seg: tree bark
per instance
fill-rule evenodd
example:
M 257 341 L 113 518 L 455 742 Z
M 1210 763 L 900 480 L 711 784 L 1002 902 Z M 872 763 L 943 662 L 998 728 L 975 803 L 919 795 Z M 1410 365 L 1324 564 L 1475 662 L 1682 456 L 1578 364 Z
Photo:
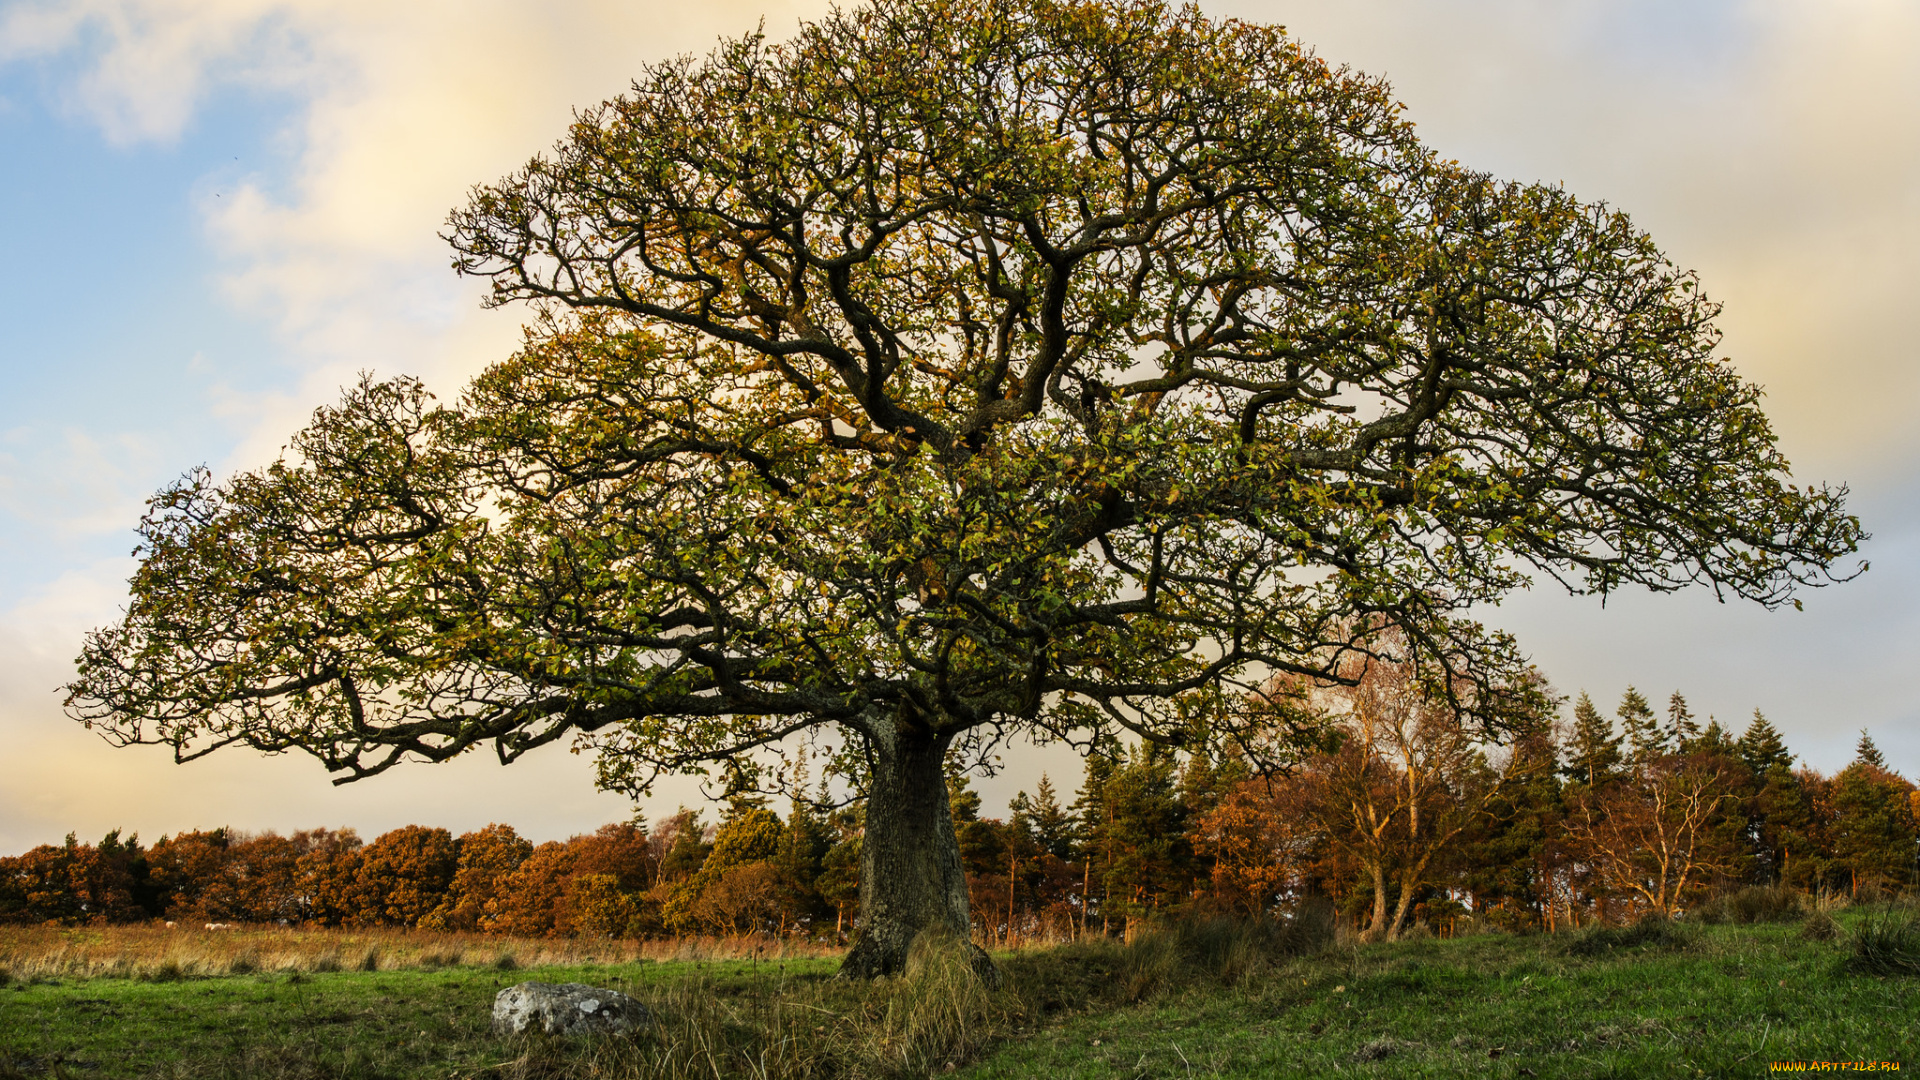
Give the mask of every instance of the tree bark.
M 996 986 L 1000 975 L 985 951 L 971 942 L 968 888 L 950 808 L 943 763 L 950 738 L 896 729 L 890 739 L 869 739 L 870 778 L 861 855 L 860 916 L 856 937 L 840 968 L 840 977 L 868 979 L 905 972 L 912 943 L 924 933 L 943 934 L 968 951 L 974 971 Z
M 1398 884 L 1399 892 L 1393 915 L 1385 933 L 1385 941 L 1397 941 L 1405 927 L 1406 918 L 1411 906 L 1411 902 L 1416 889 L 1417 877 L 1417 873 L 1403 875 Z
M 1367 865 L 1372 880 L 1374 894 L 1372 911 L 1369 925 L 1361 934 L 1361 941 L 1372 942 L 1381 941 L 1385 937 L 1389 905 L 1385 872 L 1380 862 L 1375 861 Z

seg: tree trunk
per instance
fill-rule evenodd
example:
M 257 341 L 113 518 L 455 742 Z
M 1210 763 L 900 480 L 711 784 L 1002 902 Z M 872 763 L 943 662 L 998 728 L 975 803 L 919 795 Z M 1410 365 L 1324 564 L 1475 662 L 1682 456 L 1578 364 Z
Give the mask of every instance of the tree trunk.
M 1399 883 L 1399 895 L 1392 917 L 1385 934 L 1385 941 L 1397 941 L 1405 926 L 1405 921 L 1411 905 L 1411 901 L 1416 890 L 1413 881 L 1418 880 L 1412 875 L 1407 875 Z
M 1376 862 L 1367 866 L 1372 880 L 1374 893 L 1371 917 L 1368 927 L 1360 934 L 1362 941 L 1371 942 L 1381 941 L 1385 937 L 1389 903 L 1384 866 Z
M 1386 934 L 1386 941 L 1397 941 L 1404 927 L 1407 915 L 1410 910 L 1412 898 L 1417 891 L 1433 852 L 1440 844 L 1430 844 L 1428 854 L 1417 860 L 1413 866 L 1401 874 L 1399 884 L 1399 895 L 1395 911 Z M 1440 842 L 1451 839 L 1451 834 Z
M 971 943 L 968 888 L 950 808 L 943 764 L 949 739 L 898 729 L 888 745 L 870 739 L 870 780 L 861 853 L 860 918 L 856 938 L 840 969 L 841 977 L 866 979 L 905 972 L 912 943 L 924 933 L 944 934 L 970 952 L 973 969 L 994 985 L 1000 976 L 985 951 Z

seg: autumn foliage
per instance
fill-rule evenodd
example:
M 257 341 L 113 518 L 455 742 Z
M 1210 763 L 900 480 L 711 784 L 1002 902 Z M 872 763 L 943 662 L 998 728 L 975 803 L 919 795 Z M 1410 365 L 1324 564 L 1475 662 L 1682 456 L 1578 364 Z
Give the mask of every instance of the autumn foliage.
M 1472 917 L 1496 925 L 1555 929 L 1653 914 L 1676 916 L 1750 883 L 1855 895 L 1914 887 L 1920 792 L 1863 736 L 1855 761 L 1832 776 L 1794 765 L 1778 734 L 1759 713 L 1738 739 L 1714 723 L 1698 726 L 1677 693 L 1662 720 L 1631 690 L 1612 721 L 1582 694 L 1570 725 L 1543 725 L 1498 748 L 1476 743 L 1391 672 L 1337 690 L 1324 702 L 1335 736 L 1286 775 L 1258 776 L 1240 759 L 1183 755 L 1152 745 L 1101 747 L 1070 804 L 1047 779 L 1012 800 L 1007 818 L 981 817 L 979 798 L 957 774 L 949 780 L 977 935 L 1000 944 L 1130 932 L 1147 921 L 1181 913 L 1279 914 L 1304 901 L 1334 905 L 1361 938 L 1387 938 Z M 568 840 L 534 844 L 503 823 L 463 834 L 412 824 L 364 842 L 351 829 L 249 834 L 222 829 L 181 833 L 148 845 L 115 831 L 94 844 L 74 839 L 0 859 L 0 922 L 73 925 L 173 921 L 411 929 L 551 938 L 615 938 L 763 934 L 843 943 L 858 923 L 859 815 L 797 804 L 784 818 L 759 799 L 731 800 L 713 825 L 687 809 L 656 823 L 616 823 Z

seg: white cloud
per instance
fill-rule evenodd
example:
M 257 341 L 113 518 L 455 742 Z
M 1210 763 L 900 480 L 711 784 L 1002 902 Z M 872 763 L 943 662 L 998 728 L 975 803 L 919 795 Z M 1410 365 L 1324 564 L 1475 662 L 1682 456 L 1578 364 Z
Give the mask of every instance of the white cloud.
M 0 513 L 61 540 L 100 535 L 125 529 L 138 519 L 146 492 L 136 486 L 144 472 L 137 465 L 152 456 L 152 447 L 135 434 L 104 435 L 78 427 L 36 427 L 19 428 L 0 435 Z
M 453 277 L 438 232 L 471 185 L 495 180 L 563 135 L 574 109 L 619 93 L 645 62 L 710 47 L 717 35 L 747 32 L 763 15 L 774 34 L 825 8 L 825 2 L 637 4 L 609 0 L 561 5 L 504 0 L 73 0 L 16 6 L 0 19 L 0 58 L 78 52 L 85 63 L 70 92 L 76 107 L 113 141 L 172 140 L 194 119 L 196 107 L 215 92 L 284 93 L 294 105 L 285 180 L 266 172 L 203 187 L 198 201 L 212 240 L 230 267 L 226 287 L 240 310 L 267 317 L 281 330 L 289 361 L 302 376 L 297 393 L 239 401 L 222 389 L 215 408 L 253 416 L 254 423 L 229 464 L 254 464 L 271 457 L 308 411 L 364 370 L 419 374 L 446 392 L 518 342 L 516 317 L 479 312 L 476 288 Z
M 1625 206 L 1727 303 L 1728 352 L 1769 391 L 1788 448 L 1811 469 L 1862 470 L 1915 445 L 1905 417 L 1920 396 L 1920 370 L 1905 327 L 1920 268 L 1907 254 L 1920 242 L 1920 14 L 1901 0 L 1751 0 L 1690 5 L 1512 0 L 1248 0 L 1208 5 L 1216 11 L 1286 22 L 1327 57 L 1391 77 L 1429 141 L 1451 155 L 1525 179 L 1565 180 L 1577 193 Z M 642 63 L 748 29 L 762 14 L 775 35 L 826 6 L 817 0 L 770 4 L 539 4 L 518 0 L 75 0 L 14 6 L 0 22 L 0 58 L 80 50 L 87 58 L 74 99 L 110 139 L 173 139 L 216 88 L 286 93 L 296 105 L 285 181 L 261 172 L 200 196 L 210 235 L 228 260 L 230 297 L 279 325 L 304 382 L 291 399 L 259 402 L 257 427 L 235 461 L 268 456 L 306 412 L 363 369 L 421 374 L 445 391 L 516 343 L 514 316 L 479 313 L 474 289 L 451 276 L 437 231 L 470 186 L 496 178 L 561 136 L 573 109 L 620 91 Z
M 21 4 L 9 10 L 0 22 L 0 59 L 58 53 L 85 41 L 98 41 L 98 58 L 68 90 L 69 104 L 92 119 L 113 143 L 177 138 L 211 88 L 219 82 L 242 82 L 258 86 L 288 85 L 301 65 L 296 41 L 278 32 L 273 0 L 149 0 L 129 4 L 110 0 L 75 0 L 69 3 Z
M 1525 180 L 1564 181 L 1575 194 L 1626 208 L 1682 265 L 1700 269 L 1709 293 L 1725 303 L 1726 353 L 1764 387 L 1784 445 L 1804 475 L 1896 479 L 1910 472 L 1920 433 L 1909 417 L 1920 400 L 1920 358 L 1908 326 L 1920 284 L 1920 264 L 1909 254 L 1920 245 L 1920 8 L 1894 0 L 1753 0 L 1692 3 L 1507 0 L 1252 0 L 1230 5 L 1235 14 L 1284 22 L 1323 55 L 1390 78 L 1430 145 L 1467 164 Z

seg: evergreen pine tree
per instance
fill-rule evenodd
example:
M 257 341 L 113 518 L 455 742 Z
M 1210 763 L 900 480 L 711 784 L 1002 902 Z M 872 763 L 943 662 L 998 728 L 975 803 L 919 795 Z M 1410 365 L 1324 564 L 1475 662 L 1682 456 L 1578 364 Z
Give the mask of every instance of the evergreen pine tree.
M 1212 810 L 1217 803 L 1221 793 L 1219 769 L 1209 755 L 1203 752 L 1190 755 L 1179 775 L 1179 797 L 1189 817 L 1198 817 Z
M 1667 713 L 1668 719 L 1668 740 L 1672 746 L 1683 751 L 1688 749 L 1699 733 L 1699 727 L 1682 694 L 1676 690 L 1670 696 Z
M 1031 838 L 1032 828 L 1031 820 L 1032 808 L 1032 798 L 1022 789 L 1011 797 L 1008 804 L 1009 812 L 1007 820 L 1008 827 L 1023 836 Z
M 1631 746 L 1633 759 L 1637 762 L 1647 761 L 1667 751 L 1666 738 L 1659 728 L 1656 717 L 1647 700 L 1636 688 L 1629 685 L 1616 712 L 1622 724 L 1622 735 Z
M 1071 860 L 1073 853 L 1073 819 L 1059 803 L 1049 777 L 1044 772 L 1031 798 L 1023 791 L 1016 795 L 1010 806 L 1012 824 L 1026 834 L 1035 847 L 1061 860 Z
M 1737 743 L 1738 754 L 1747 767 L 1763 782 L 1777 768 L 1783 771 L 1791 771 L 1793 756 L 1786 748 L 1779 732 L 1773 727 L 1760 710 L 1756 708 L 1751 723 Z
M 826 816 L 826 822 L 835 840 L 821 858 L 822 869 L 816 885 L 822 899 L 834 909 L 836 938 L 845 933 L 849 922 L 859 915 L 859 882 L 864 826 L 862 811 L 860 807 L 845 807 Z
M 682 806 L 669 821 L 673 826 L 673 842 L 660 864 L 660 876 L 666 880 L 673 881 L 689 878 L 703 866 L 711 850 L 699 813 Z
M 1520 733 L 1499 779 L 1500 793 L 1488 803 L 1479 826 L 1465 839 L 1462 882 L 1471 893 L 1476 913 L 1503 912 L 1495 918 L 1511 918 L 1525 910 L 1544 916 L 1552 893 L 1547 869 L 1564 810 L 1561 785 L 1556 774 L 1556 748 L 1550 728 Z
M 780 882 L 779 905 L 783 929 L 819 926 L 832 915 L 832 907 L 821 894 L 820 882 L 825 870 L 824 858 L 835 841 L 834 829 L 804 793 L 796 792 L 784 828 L 779 850 L 773 862 Z
M 1737 755 L 1737 745 L 1729 732 L 1718 724 L 1717 719 L 1710 717 L 1707 727 L 1681 749 L 1692 752 L 1733 756 Z
M 1859 764 L 1865 764 L 1884 771 L 1888 768 L 1884 757 L 1865 729 L 1862 729 L 1861 738 L 1857 745 L 1855 762 Z
M 1119 747 L 1108 745 L 1094 748 L 1084 761 L 1083 781 L 1070 808 L 1074 823 L 1076 857 L 1084 858 L 1090 850 L 1102 846 L 1109 809 L 1107 802 L 1107 787 L 1118 766 Z
M 1787 887 L 1813 889 L 1825 878 L 1830 861 L 1823 839 L 1822 821 L 1807 783 L 1785 763 L 1774 762 L 1765 775 L 1764 783 L 1752 801 L 1752 815 L 1760 860 L 1758 881 Z
M 1160 743 L 1136 743 L 1105 785 L 1113 856 L 1106 871 L 1107 914 L 1114 917 L 1126 916 L 1130 922 L 1183 900 L 1192 886 L 1191 855 L 1185 807 L 1179 795 L 1177 762 L 1173 751 Z
M 1084 778 L 1072 807 L 1074 822 L 1074 861 L 1079 863 L 1082 871 L 1082 921 L 1090 927 L 1096 919 L 1105 921 L 1104 903 L 1107 869 L 1115 854 L 1110 820 L 1112 812 L 1108 788 L 1118 767 L 1117 754 L 1121 752 L 1118 746 L 1109 744 L 1095 747 L 1085 760 Z
M 1760 843 L 1764 824 L 1756 819 L 1756 801 L 1763 782 L 1750 774 L 1743 763 L 1733 735 L 1710 714 L 1705 729 L 1699 729 L 1689 738 L 1668 744 L 1667 751 L 1706 759 L 1696 767 L 1719 772 L 1731 801 L 1713 811 L 1700 826 L 1694 840 L 1704 850 L 1719 850 L 1726 860 L 1711 873 L 1715 880 L 1713 887 L 1725 889 L 1735 882 L 1769 882 L 1774 880 L 1771 856 Z M 1682 770 L 1697 766 L 1681 765 Z
M 1611 722 L 1599 711 L 1585 691 L 1581 691 L 1574 710 L 1575 726 L 1568 743 L 1568 760 L 1562 771 L 1567 779 L 1593 787 L 1617 774 L 1623 759 L 1619 739 L 1615 734 Z
M 1864 734 L 1858 759 L 1834 778 L 1831 791 L 1831 853 L 1838 867 L 1846 871 L 1849 891 L 1857 893 L 1859 888 L 1870 885 L 1896 889 L 1912 885 L 1915 875 L 1917 830 L 1913 812 L 1912 786 L 1868 756 L 1878 757 L 1878 751 Z

